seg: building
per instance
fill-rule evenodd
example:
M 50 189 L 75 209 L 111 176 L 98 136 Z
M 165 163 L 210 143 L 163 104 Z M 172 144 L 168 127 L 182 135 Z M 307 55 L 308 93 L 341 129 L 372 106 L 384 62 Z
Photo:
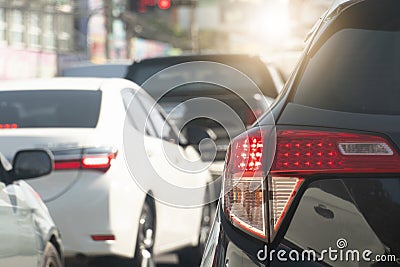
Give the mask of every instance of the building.
M 74 50 L 74 33 L 73 27 L 74 23 L 73 6 L 70 0 L 0 0 L 0 79 L 11 79 L 41 77 L 51 77 L 57 72 L 58 60 L 58 56 Z

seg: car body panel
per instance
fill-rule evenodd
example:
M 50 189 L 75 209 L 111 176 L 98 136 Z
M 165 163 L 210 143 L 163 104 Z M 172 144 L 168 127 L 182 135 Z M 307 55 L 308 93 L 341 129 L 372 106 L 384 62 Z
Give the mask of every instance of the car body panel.
M 400 119 L 400 116 L 390 115 L 369 114 L 353 113 L 327 110 L 319 109 L 300 105 L 292 103 L 288 103 L 280 117 L 278 123 L 284 125 L 315 126 L 319 127 L 356 130 L 368 132 L 377 132 L 385 134 L 390 137 L 392 141 L 396 143 L 398 148 L 400 144 L 399 133 L 400 135 L 400 126 L 398 123 Z
M 0 266 L 42 266 L 42 261 L 45 247 L 48 242 L 52 242 L 55 247 L 57 247 L 61 262 L 63 259 L 63 247 L 59 232 L 50 216 L 47 208 L 40 199 L 35 191 L 24 181 L 17 181 L 7 185 L 0 181 L 0 213 L 1 221 L 0 234 L 2 241 L 0 245 Z
M 34 230 L 30 211 L 20 207 L 19 206 L 21 202 L 21 196 L 20 192 L 16 196 L 15 188 L 8 188 L 2 183 L 0 183 L 0 203 L 1 221 L 0 234 L 4 240 L 9 240 L 6 242 L 1 242 L 0 249 L 0 266 L 9 266 L 23 264 L 26 266 L 35 266 L 38 260 L 39 256 L 36 252 L 36 236 L 33 234 Z M 27 244 L 22 243 L 26 240 Z

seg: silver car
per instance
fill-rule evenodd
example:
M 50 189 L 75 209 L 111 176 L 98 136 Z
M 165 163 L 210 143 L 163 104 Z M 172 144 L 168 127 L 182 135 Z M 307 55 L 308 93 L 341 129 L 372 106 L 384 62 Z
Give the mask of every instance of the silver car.
M 0 267 L 11 266 L 21 266 L 28 267 L 32 266 L 45 267 L 59 267 L 63 266 L 63 260 L 62 245 L 59 233 L 46 207 L 38 194 L 23 180 L 34 178 L 48 174 L 52 171 L 53 165 L 52 155 L 48 152 L 43 150 L 26 150 L 17 152 L 11 165 L 4 156 L 0 153 L 0 257 Z

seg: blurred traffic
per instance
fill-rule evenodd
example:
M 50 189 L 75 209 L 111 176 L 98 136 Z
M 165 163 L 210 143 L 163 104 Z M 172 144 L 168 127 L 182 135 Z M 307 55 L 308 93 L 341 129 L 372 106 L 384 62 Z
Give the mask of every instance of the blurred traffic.
M 220 197 L 224 164 L 231 140 L 256 124 L 274 104 L 302 51 L 307 34 L 318 19 L 330 6 L 331 0 L 283 1 L 261 0 L 53 0 L 16 1 L 0 0 L 0 151 L 2 155 L 1 184 L 8 213 L 26 202 L 9 203 L 9 192 L 21 186 L 38 200 L 24 229 L 41 235 L 19 238 L 18 242 L 0 246 L 0 266 L 64 266 L 64 257 L 66 266 L 199 266 Z M 32 155 L 24 158 L 31 169 L 23 169 L 25 175 L 10 177 L 11 166 L 7 161 L 17 164 L 16 156 L 21 150 L 47 153 L 52 167 L 46 172 L 38 170 L 41 163 Z M 43 231 L 37 224 L 36 213 L 41 213 L 48 225 Z M 18 229 L 4 229 L 0 237 L 13 235 Z M 10 224 L 19 218 L 8 216 Z

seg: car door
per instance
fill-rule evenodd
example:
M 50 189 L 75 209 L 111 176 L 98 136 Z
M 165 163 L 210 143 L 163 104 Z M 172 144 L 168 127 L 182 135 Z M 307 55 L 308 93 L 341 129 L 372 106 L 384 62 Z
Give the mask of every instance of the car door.
M 33 219 L 33 214 L 34 210 L 29 204 L 24 192 L 21 188 L 17 181 L 6 188 L 10 197 L 12 206 L 14 210 L 18 228 L 19 252 L 18 262 L 19 266 L 36 266 L 41 257 L 39 247 L 39 241 L 36 223 Z M 45 244 L 41 244 L 40 247 L 44 247 Z
M 22 191 L 17 184 L 12 184 L 7 186 L 2 182 L 0 182 L 0 241 L 0 266 L 37 266 L 38 260 L 40 255 L 37 246 L 37 241 L 32 219 L 31 209 L 25 204 Z
M 0 242 L 0 266 L 17 266 L 18 261 L 19 243 L 19 233 L 16 213 L 16 209 L 12 205 L 10 197 L 7 191 L 6 185 L 2 182 L 0 182 L 0 238 L 3 242 Z

